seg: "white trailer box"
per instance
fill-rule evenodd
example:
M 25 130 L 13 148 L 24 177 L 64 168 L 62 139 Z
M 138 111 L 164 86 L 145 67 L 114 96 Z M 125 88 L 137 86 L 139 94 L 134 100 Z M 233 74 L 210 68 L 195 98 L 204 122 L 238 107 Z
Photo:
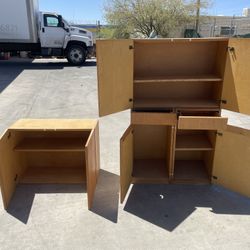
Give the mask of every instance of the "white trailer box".
M 0 5 L 0 42 L 13 43 L 38 43 L 38 32 L 37 34 L 38 27 L 37 20 L 38 20 L 37 16 L 39 12 L 38 0 L 1 0 Z

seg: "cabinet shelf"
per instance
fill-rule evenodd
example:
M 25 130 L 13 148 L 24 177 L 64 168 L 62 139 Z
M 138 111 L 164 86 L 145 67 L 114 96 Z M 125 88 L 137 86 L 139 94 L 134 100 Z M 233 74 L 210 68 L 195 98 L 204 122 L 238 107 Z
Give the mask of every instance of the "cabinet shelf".
M 16 151 L 21 151 L 26 152 L 24 151 L 39 152 L 48 152 L 53 151 L 57 152 L 74 151 L 84 151 L 85 149 L 85 144 L 86 140 L 82 138 L 54 138 L 50 137 L 52 138 L 25 138 L 13 149 Z
M 178 151 L 208 151 L 213 150 L 213 148 L 207 136 L 205 135 L 177 135 L 176 142 L 176 146 L 175 150 Z
M 21 177 L 20 179 L 20 183 L 29 184 L 35 183 L 36 184 L 42 184 L 46 183 L 47 184 L 75 184 L 84 183 L 86 182 L 85 171 L 84 166 L 76 167 L 49 167 L 45 166 L 47 167 L 28 167 L 27 169 Z
M 191 183 L 202 184 L 206 184 L 210 183 L 209 176 L 207 172 L 206 167 L 204 161 L 200 160 L 176 160 L 175 163 L 174 178 L 173 182 L 176 183 Z
M 203 82 L 221 82 L 222 80 L 222 78 L 215 75 L 201 75 L 195 76 L 195 75 L 193 76 L 163 76 L 145 77 L 137 77 L 134 79 L 134 83 L 158 83 L 177 82 L 198 82 L 196 83 Z
M 208 100 L 204 99 L 200 100 L 196 99 L 191 99 L 187 100 L 183 99 L 158 99 L 156 98 L 152 99 L 147 98 L 143 99 L 138 99 L 134 101 L 134 108 L 137 109 L 149 108 L 153 109 L 162 108 L 198 108 L 203 109 L 201 108 L 208 109 L 218 109 L 220 106 L 219 102 L 215 100 Z

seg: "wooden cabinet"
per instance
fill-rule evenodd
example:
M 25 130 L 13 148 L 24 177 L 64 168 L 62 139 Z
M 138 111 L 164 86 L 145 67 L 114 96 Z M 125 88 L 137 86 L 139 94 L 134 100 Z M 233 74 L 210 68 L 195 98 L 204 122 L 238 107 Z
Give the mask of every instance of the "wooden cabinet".
M 131 125 L 121 138 L 121 198 L 122 202 L 131 183 L 217 183 L 246 195 L 249 195 L 250 179 L 248 163 L 243 163 L 247 156 L 231 162 L 229 169 L 226 165 L 229 160 L 235 158 L 239 148 L 227 145 L 230 137 L 236 136 L 240 131 L 228 132 L 227 118 L 221 116 L 221 108 L 250 114 L 250 89 L 249 85 L 250 73 L 250 39 L 240 39 L 214 38 L 212 39 L 163 39 L 109 40 L 97 41 L 98 84 L 99 90 L 99 111 L 101 116 L 131 108 Z M 240 178 L 234 178 L 229 176 L 236 171 L 240 164 L 241 173 L 247 181 L 240 183 Z M 249 141 L 248 136 L 244 134 L 241 140 Z M 245 145 L 249 148 L 250 144 Z
M 13 194 L 18 183 L 24 183 L 77 184 L 86 184 L 88 199 L 88 208 L 92 206 L 95 188 L 99 172 L 99 139 L 98 122 L 95 120 L 19 120 L 8 129 L 0 139 L 0 175 L 2 196 L 5 209 L 7 208 Z

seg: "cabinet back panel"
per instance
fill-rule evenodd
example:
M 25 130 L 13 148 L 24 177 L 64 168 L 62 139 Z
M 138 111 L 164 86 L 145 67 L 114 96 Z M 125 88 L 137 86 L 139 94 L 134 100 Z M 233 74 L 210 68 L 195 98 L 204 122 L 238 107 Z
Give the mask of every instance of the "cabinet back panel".
M 39 138 L 83 138 L 83 141 L 87 142 L 89 136 L 91 131 L 33 131 L 29 130 L 31 131 L 15 131 L 15 133 L 19 134 L 23 137 L 21 138 L 37 138 L 39 144 Z
M 134 87 L 134 99 L 139 98 L 137 99 L 144 98 L 164 98 L 177 99 L 181 98 L 190 99 L 197 99 L 195 98 L 202 99 L 212 99 L 214 98 L 214 94 L 217 83 L 212 83 L 201 82 L 197 83 L 193 82 L 188 83 L 176 83 L 172 82 L 174 83 L 143 83 L 135 84 Z
M 67 167 L 83 167 L 86 165 L 85 160 L 85 153 L 83 152 L 25 152 L 23 153 L 26 158 L 28 168 L 29 167 L 56 167 L 60 168 Z
M 216 63 L 217 51 L 219 42 L 211 41 L 213 42 L 196 42 L 194 43 L 187 40 L 186 42 L 172 42 L 152 43 L 142 43 L 135 41 L 134 67 L 134 71 L 135 77 L 139 77 L 166 76 L 184 76 L 201 75 L 214 74 L 216 71 Z
M 176 151 L 175 154 L 175 160 L 202 160 L 203 158 L 203 152 L 199 151 Z
M 134 127 L 134 159 L 166 159 L 167 155 L 167 127 L 165 126 L 159 126 L 141 125 L 137 125 L 135 126 Z

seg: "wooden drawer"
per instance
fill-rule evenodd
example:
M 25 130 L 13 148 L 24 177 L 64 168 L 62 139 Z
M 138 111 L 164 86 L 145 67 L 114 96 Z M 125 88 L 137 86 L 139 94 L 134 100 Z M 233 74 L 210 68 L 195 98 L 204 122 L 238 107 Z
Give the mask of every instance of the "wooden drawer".
M 192 129 L 207 130 L 222 130 L 226 129 L 227 125 L 228 118 L 226 118 L 218 116 L 179 116 L 178 121 L 178 129 L 184 129 L 189 130 L 187 129 L 194 130 Z
M 132 112 L 131 115 L 131 124 L 136 125 L 177 125 L 177 115 L 174 113 L 162 113 L 144 112 Z

